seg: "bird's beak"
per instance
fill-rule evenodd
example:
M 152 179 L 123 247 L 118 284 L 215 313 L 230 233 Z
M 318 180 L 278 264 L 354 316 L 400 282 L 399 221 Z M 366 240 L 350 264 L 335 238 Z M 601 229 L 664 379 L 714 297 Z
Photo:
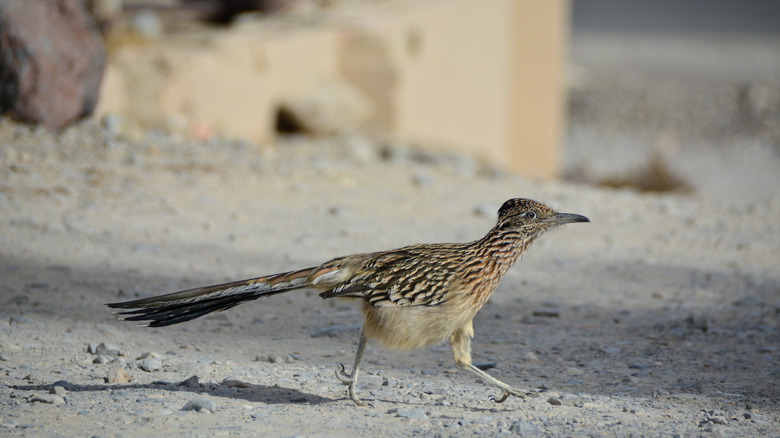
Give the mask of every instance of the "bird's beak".
M 569 223 L 584 222 L 591 222 L 587 217 L 581 215 L 569 213 L 556 213 L 545 220 L 545 222 L 551 225 L 560 225 Z

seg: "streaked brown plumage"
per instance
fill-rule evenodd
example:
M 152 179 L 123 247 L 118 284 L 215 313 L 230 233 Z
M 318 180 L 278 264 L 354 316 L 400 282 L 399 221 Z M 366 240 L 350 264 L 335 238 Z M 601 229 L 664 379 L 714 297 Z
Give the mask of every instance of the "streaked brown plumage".
M 349 387 L 349 397 L 359 405 L 363 405 L 355 393 L 359 367 L 367 339 L 375 339 L 390 349 L 407 350 L 449 340 L 456 365 L 474 373 L 486 382 L 501 389 L 504 393 L 496 402 L 503 402 L 510 395 L 523 397 L 526 392 L 514 388 L 492 377 L 471 363 L 472 319 L 494 291 L 506 272 L 531 243 L 545 231 L 557 225 L 576 222 L 590 222 L 585 216 L 556 212 L 535 200 L 509 199 L 500 208 L 496 225 L 481 239 L 466 243 L 419 244 L 388 251 L 352 255 L 336 258 L 316 267 L 178 292 L 160 296 L 107 305 L 114 308 L 129 309 L 120 313 L 120 320 L 147 321 L 150 327 L 166 326 L 190 320 L 215 311 L 224 310 L 246 301 L 303 288 L 319 289 L 321 298 L 339 297 L 361 299 L 364 322 L 352 372 L 346 373 L 342 365 L 336 376 Z

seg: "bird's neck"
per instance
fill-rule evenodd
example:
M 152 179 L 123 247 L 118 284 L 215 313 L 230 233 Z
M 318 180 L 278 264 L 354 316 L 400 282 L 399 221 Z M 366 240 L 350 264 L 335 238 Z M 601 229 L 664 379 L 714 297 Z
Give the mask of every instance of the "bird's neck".
M 529 236 L 516 230 L 504 230 L 497 228 L 493 228 L 483 238 L 468 244 L 472 246 L 472 256 L 479 261 L 472 264 L 474 270 L 466 274 L 464 285 L 467 289 L 471 290 L 474 298 L 475 310 L 481 308 L 496 288 L 505 274 L 534 239 L 534 236 Z
M 481 239 L 474 242 L 477 255 L 487 263 L 493 265 L 496 270 L 499 277 L 502 277 L 507 271 L 517 260 L 530 244 L 534 240 L 534 236 L 530 236 L 517 229 L 501 229 L 495 226 Z

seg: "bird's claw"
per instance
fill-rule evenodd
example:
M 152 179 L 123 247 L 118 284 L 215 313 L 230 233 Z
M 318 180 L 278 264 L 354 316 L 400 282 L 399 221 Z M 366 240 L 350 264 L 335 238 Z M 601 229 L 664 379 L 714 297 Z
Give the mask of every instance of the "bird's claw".
M 538 397 L 538 393 L 531 391 L 519 391 L 515 389 L 502 389 L 502 394 L 500 398 L 497 398 L 493 396 L 490 396 L 490 400 L 498 404 L 505 402 L 510 396 L 514 396 L 519 398 L 524 399 L 528 397 Z
M 353 381 L 353 375 L 347 373 L 343 364 L 339 363 L 335 372 L 336 377 L 340 381 L 345 385 L 350 385 Z
M 503 390 L 500 398 L 496 398 L 496 397 L 491 395 L 489 398 L 490 398 L 490 400 L 498 404 L 502 403 L 507 400 L 510 394 L 507 390 Z
M 366 402 L 359 399 L 355 393 L 355 385 L 354 374 L 347 373 L 344 364 L 339 363 L 335 372 L 337 379 L 343 384 L 349 387 L 348 393 L 350 398 L 357 406 L 366 407 L 374 407 L 374 405 Z
M 371 403 L 361 400 L 356 397 L 352 398 L 351 396 L 352 401 L 358 406 L 363 407 L 367 407 L 374 408 L 374 405 Z

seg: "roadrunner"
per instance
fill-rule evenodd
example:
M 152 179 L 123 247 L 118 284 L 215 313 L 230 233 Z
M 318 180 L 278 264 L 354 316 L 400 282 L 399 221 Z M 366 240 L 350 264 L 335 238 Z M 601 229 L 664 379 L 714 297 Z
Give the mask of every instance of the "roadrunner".
M 113 308 L 130 309 L 120 312 L 120 320 L 147 321 L 149 327 L 160 327 L 191 320 L 212 312 L 226 310 L 243 302 L 300 289 L 309 288 L 319 290 L 322 298 L 352 298 L 361 300 L 364 320 L 352 370 L 348 374 L 341 364 L 335 374 L 348 388 L 349 397 L 358 405 L 366 405 L 355 395 L 359 369 L 368 338 L 376 339 L 385 347 L 398 350 L 409 350 L 449 340 L 456 366 L 473 373 L 485 382 L 502 390 L 502 395 L 494 400 L 501 404 L 511 395 L 523 398 L 528 392 L 514 388 L 494 378 L 473 364 L 471 358 L 471 339 L 474 333 L 472 319 L 488 299 L 510 267 L 535 239 L 551 228 L 568 223 L 589 222 L 588 218 L 577 214 L 559 213 L 536 201 L 525 199 L 510 199 L 500 207 L 496 225 L 481 239 L 466 243 L 419 244 L 381 252 L 358 254 L 335 258 L 319 266 L 223 284 L 192 289 L 160 296 L 107 305 Z

